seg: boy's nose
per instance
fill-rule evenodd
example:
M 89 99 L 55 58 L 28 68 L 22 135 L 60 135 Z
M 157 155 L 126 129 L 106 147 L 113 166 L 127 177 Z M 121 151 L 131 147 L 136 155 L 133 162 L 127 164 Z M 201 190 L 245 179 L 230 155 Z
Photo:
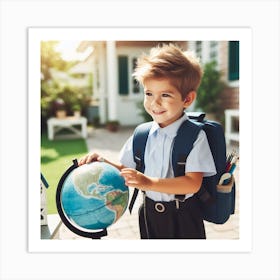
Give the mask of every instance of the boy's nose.
M 160 105 L 161 103 L 160 98 L 154 98 L 151 103 L 151 105 Z

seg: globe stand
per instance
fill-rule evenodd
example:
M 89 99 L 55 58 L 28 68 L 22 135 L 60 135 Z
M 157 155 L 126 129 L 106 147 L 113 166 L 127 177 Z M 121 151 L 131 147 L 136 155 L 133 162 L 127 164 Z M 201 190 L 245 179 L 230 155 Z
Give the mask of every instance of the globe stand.
M 101 239 L 101 237 L 107 236 L 107 229 L 103 229 L 103 230 L 98 232 L 92 233 L 91 234 L 90 238 L 93 239 Z
M 78 163 L 77 159 L 73 159 L 73 165 L 68 168 L 61 178 L 58 185 L 56 195 L 56 202 L 58 213 L 62 221 L 67 227 L 69 229 L 76 234 L 80 235 L 80 236 L 89 238 L 94 239 L 100 239 L 105 236 L 107 236 L 107 230 L 106 228 L 99 231 L 83 231 L 76 227 L 72 225 L 69 220 L 66 216 L 63 210 L 61 202 L 61 193 L 63 185 L 64 182 L 67 177 L 73 170 L 79 166 Z

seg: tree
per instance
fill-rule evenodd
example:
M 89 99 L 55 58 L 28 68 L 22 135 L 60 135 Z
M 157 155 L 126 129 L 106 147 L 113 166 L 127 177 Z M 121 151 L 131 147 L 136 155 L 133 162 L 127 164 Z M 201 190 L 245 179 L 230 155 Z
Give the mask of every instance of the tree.
M 61 53 L 55 50 L 55 48 L 59 42 L 57 41 L 42 41 L 41 44 L 41 68 L 42 80 L 45 81 L 51 79 L 50 68 L 54 68 L 61 71 L 66 71 L 76 63 L 75 61 L 69 62 L 66 61 L 61 58 Z
M 205 113 L 209 113 L 213 114 L 217 117 L 219 116 L 221 109 L 221 99 L 220 95 L 225 87 L 225 83 L 221 79 L 221 75 L 222 75 L 221 71 L 217 70 L 217 65 L 216 61 L 212 61 L 205 64 L 204 67 L 204 74 L 199 88 L 197 92 L 196 105 L 195 103 L 196 108 L 205 112 Z
M 42 41 L 41 44 L 41 124 L 42 128 L 46 128 L 46 121 L 50 116 L 54 115 L 55 107 L 55 102 L 60 99 L 64 101 L 66 110 L 70 113 L 72 109 L 73 104 L 79 104 L 82 108 L 86 107 L 89 101 L 89 97 L 92 92 L 92 88 L 87 88 L 79 89 L 72 87 L 69 84 L 65 85 L 58 80 L 52 77 L 53 70 L 57 70 L 61 72 L 66 72 L 67 74 L 68 69 L 75 65 L 79 61 L 66 61 L 62 59 L 60 52 L 56 51 L 56 47 L 59 42 L 57 41 Z

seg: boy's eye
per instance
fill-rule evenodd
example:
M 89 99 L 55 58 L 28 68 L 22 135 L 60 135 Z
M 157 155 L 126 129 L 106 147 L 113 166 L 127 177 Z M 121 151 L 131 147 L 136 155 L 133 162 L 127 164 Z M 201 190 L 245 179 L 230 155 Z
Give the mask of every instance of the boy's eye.
M 170 97 L 172 96 L 168 93 L 164 93 L 163 92 L 162 97 Z
M 146 92 L 145 95 L 148 96 L 152 96 L 152 93 L 148 92 Z

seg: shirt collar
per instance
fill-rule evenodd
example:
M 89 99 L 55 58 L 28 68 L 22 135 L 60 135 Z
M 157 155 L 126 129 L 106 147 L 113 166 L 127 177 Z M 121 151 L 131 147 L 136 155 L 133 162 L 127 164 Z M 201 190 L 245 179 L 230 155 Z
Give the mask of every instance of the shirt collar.
M 150 135 L 157 132 L 163 133 L 167 135 L 168 137 L 173 138 L 177 135 L 177 132 L 179 128 L 184 121 L 188 119 L 187 113 L 186 115 L 184 112 L 183 116 L 171 124 L 166 127 L 162 128 L 160 127 L 158 123 L 155 122 L 154 121 L 150 130 Z

